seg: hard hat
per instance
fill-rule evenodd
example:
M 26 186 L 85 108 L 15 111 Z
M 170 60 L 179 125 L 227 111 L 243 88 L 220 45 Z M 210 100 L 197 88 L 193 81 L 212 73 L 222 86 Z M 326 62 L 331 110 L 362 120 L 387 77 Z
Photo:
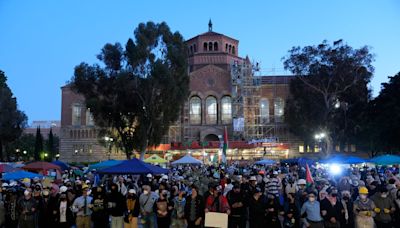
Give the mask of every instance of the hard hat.
M 149 172 L 149 175 L 148 173 L 146 177 L 148 178 L 152 178 L 152 176 Z
M 132 194 L 136 194 L 136 190 L 134 189 L 129 189 L 129 191 L 128 192 Z
M 84 184 L 82 187 L 83 191 L 85 189 L 87 189 L 90 187 L 88 185 Z
M 359 190 L 359 194 L 368 194 L 368 189 L 365 187 L 360 187 Z
M 62 186 L 61 188 L 60 186 L 60 193 L 66 192 L 68 189 L 66 186 Z
M 2 187 L 9 187 L 9 184 L 8 183 L 4 183 L 3 182 Z
M 299 179 L 297 183 L 299 185 L 306 185 L 306 180 L 302 179 Z

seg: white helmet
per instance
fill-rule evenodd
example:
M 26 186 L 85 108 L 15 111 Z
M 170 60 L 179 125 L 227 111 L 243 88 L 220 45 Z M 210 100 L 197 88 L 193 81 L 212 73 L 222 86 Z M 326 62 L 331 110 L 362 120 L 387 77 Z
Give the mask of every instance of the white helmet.
M 65 186 L 61 186 L 59 190 L 60 190 L 60 193 L 63 193 L 67 191 L 69 189 Z
M 306 180 L 302 179 L 299 179 L 297 183 L 299 185 L 306 185 Z

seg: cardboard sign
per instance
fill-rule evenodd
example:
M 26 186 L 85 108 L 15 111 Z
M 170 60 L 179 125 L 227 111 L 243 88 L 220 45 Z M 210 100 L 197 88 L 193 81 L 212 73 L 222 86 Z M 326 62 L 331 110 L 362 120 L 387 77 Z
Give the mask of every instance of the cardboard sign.
M 228 214 L 224 213 L 209 212 L 205 214 L 205 227 L 226 228 L 228 227 Z

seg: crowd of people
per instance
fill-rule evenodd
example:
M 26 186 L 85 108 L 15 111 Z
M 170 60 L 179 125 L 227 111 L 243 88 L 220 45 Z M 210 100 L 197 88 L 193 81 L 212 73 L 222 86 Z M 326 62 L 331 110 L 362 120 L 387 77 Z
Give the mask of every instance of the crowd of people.
M 349 228 L 400 227 L 400 183 L 397 177 L 399 170 L 393 167 L 374 168 L 362 167 L 343 168 L 341 175 L 331 175 L 327 169 L 311 166 L 312 180 L 306 181 L 306 170 L 303 166 L 293 165 L 256 166 L 232 164 L 228 166 L 185 166 L 171 167 L 168 175 L 124 175 L 120 176 L 100 175 L 93 169 L 80 176 L 66 170 L 61 179 L 50 183 L 39 178 L 7 181 L 2 181 L 0 191 L 0 226 L 10 228 L 45 228 L 49 227 L 106 228 L 138 227 L 149 228 L 187 228 L 204 227 L 206 213 L 211 212 L 227 213 L 229 228 L 257 228 L 261 227 L 278 228 L 297 228 L 301 227 L 320 228 Z

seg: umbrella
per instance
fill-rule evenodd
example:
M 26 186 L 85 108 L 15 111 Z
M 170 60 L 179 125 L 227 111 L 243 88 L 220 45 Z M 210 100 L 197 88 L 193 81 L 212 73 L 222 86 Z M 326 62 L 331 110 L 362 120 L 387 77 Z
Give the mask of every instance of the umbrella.
M 144 160 L 144 162 L 151 163 L 159 163 L 159 164 L 163 163 L 167 163 L 168 161 L 155 154 L 151 156 Z
M 203 164 L 203 162 L 194 158 L 188 154 L 181 158 L 171 163 L 172 165 L 187 164 L 199 165 Z
M 4 173 L 2 179 L 5 180 L 18 180 L 22 179 L 27 178 L 31 179 L 37 177 L 41 178 L 43 177 L 42 175 L 30 172 L 21 170 L 21 171 L 12 172 L 6 173 Z
M 400 156 L 394 155 L 382 155 L 380 156 L 375 157 L 369 160 L 371 161 L 369 162 L 374 163 L 380 165 L 387 165 L 400 164 Z
M 69 165 L 64 162 L 57 160 L 58 161 L 54 161 L 51 163 L 60 167 L 62 171 L 68 170 L 70 169 Z
M 123 162 L 122 160 L 108 160 L 101 162 L 91 165 L 90 165 L 88 170 L 92 170 L 94 169 L 98 170 L 114 166 L 119 164 Z
M 21 169 L 15 168 L 12 166 L 8 164 L 0 164 L 0 173 L 10 172 L 14 172 L 19 170 Z
M 276 161 L 268 159 L 265 159 L 258 161 L 253 164 L 262 165 L 271 165 L 276 163 Z
M 156 174 L 161 174 L 168 173 L 168 169 L 166 169 L 146 163 L 138 159 L 134 158 L 133 159 L 124 161 L 117 165 L 107 168 L 102 169 L 98 172 L 100 173 L 111 174 L 149 174 L 147 173 Z
M 38 161 L 37 162 L 33 162 L 28 164 L 23 167 L 24 170 L 40 172 L 41 171 L 46 171 L 52 169 L 58 170 L 61 171 L 61 170 L 60 166 L 48 162 Z

